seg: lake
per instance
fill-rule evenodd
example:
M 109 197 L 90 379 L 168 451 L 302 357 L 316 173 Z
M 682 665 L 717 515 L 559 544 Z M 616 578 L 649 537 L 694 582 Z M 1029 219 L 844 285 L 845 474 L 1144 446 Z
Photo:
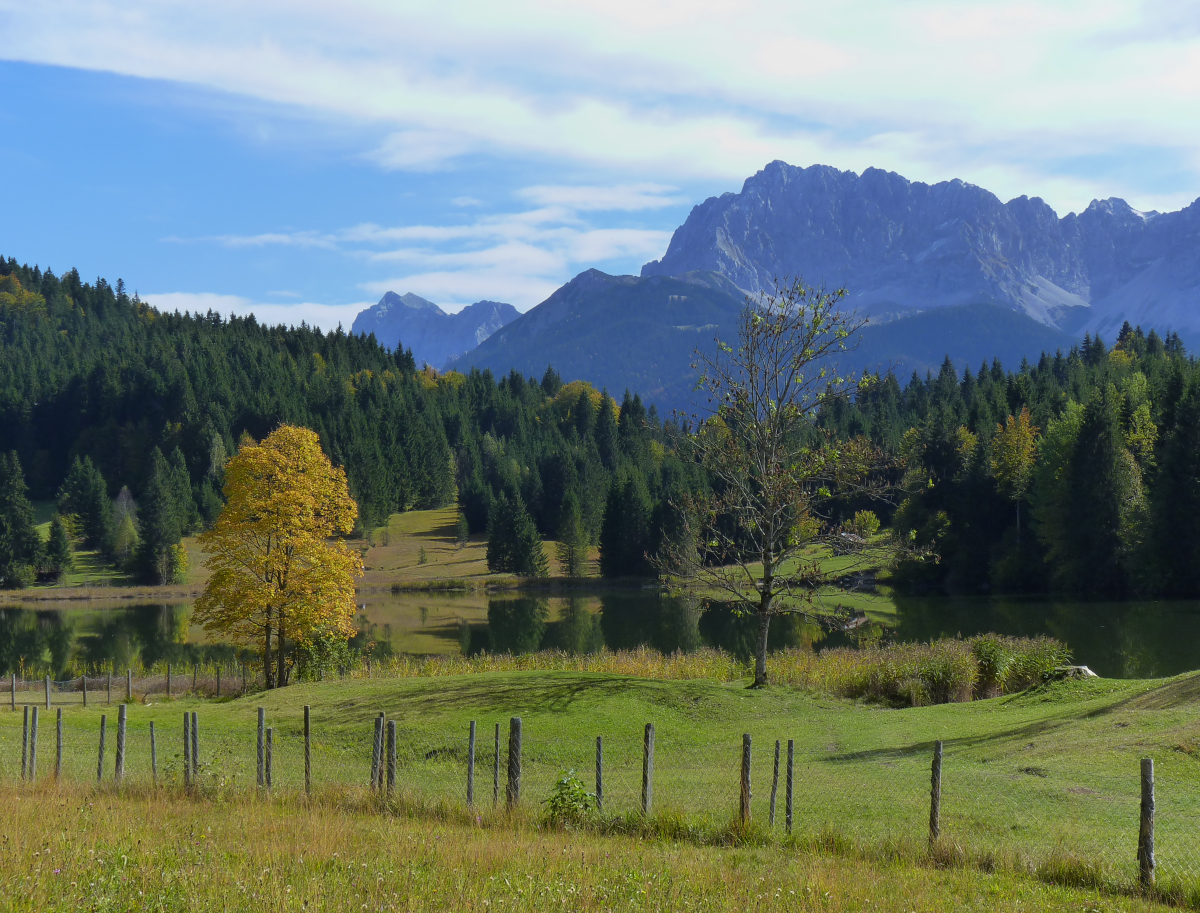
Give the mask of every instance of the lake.
M 563 650 L 576 653 L 647 646 L 665 652 L 715 646 L 747 657 L 754 645 L 755 622 L 719 605 L 705 609 L 693 599 L 666 595 L 651 588 L 553 597 L 514 593 L 496 594 L 388 593 L 363 595 L 357 622 L 360 644 L 374 643 L 376 652 L 427 654 Z M 1090 602 L 1041 598 L 999 598 L 895 597 L 896 615 L 849 632 L 828 632 L 794 617 L 773 621 L 771 647 L 823 647 L 853 645 L 863 639 L 917 641 L 987 632 L 1027 636 L 1045 633 L 1071 645 L 1076 661 L 1109 678 L 1163 677 L 1200 668 L 1200 601 Z M 236 653 L 230 645 L 213 642 L 190 622 L 190 604 L 135 604 L 117 600 L 97 603 L 62 603 L 0 609 L 0 672 L 20 671 L 22 660 L 40 670 L 47 662 L 57 671 L 71 661 L 118 668 L 141 663 L 170 662 L 185 666 L 195 661 L 232 660 Z

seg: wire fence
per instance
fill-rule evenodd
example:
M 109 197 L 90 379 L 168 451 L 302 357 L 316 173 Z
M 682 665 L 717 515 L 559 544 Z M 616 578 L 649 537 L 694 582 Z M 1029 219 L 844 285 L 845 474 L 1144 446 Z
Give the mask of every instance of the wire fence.
M 445 807 L 488 809 L 512 804 L 541 810 L 565 772 L 572 771 L 598 799 L 602 819 L 626 816 L 676 820 L 698 828 L 752 827 L 762 834 L 856 841 L 865 845 L 922 844 L 991 865 L 1129 888 L 1157 882 L 1189 894 L 1200 886 L 1200 765 L 1186 755 L 1159 757 L 1148 784 L 1135 758 L 1126 770 L 1013 768 L 971 755 L 964 744 L 940 743 L 940 778 L 935 773 L 935 742 L 922 742 L 868 751 L 843 752 L 836 746 L 789 741 L 786 733 L 748 735 L 743 742 L 699 745 L 693 739 L 631 721 L 567 738 L 509 718 L 476 720 L 473 750 L 469 728 L 438 729 L 403 720 L 334 723 L 325 707 L 320 721 L 301 714 L 222 717 L 210 727 L 205 713 L 119 703 L 112 712 L 87 713 L 20 703 L 16 725 L 0 726 L 0 778 L 29 785 L 30 781 L 188 789 L 203 797 L 258 791 L 266 798 L 339 789 Z

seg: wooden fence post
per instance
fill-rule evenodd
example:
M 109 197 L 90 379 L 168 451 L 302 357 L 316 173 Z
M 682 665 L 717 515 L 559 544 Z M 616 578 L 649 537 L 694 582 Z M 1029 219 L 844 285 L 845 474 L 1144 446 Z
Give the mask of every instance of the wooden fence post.
M 260 790 L 265 787 L 265 707 L 257 708 L 258 713 L 257 736 L 257 784 Z
M 1140 823 L 1137 855 L 1139 866 L 1139 883 L 1143 889 L 1153 888 L 1155 881 L 1154 819 L 1155 815 L 1154 766 L 1153 759 L 1145 758 L 1141 760 L 1141 790 Z
M 744 827 L 751 821 L 751 754 L 752 742 L 750 734 L 744 734 L 742 745 L 740 804 L 740 820 Z
M 597 736 L 596 741 L 595 793 L 598 813 L 603 810 L 603 787 L 604 783 L 603 774 L 603 741 L 601 736 Z
M 56 743 L 56 753 L 55 776 L 55 781 L 61 781 L 62 767 L 63 743 L 63 718 L 62 707 L 57 708 Z
M 769 826 L 772 830 L 775 825 L 777 794 L 779 781 L 780 767 L 781 745 L 780 740 L 776 740 L 775 745 L 772 783 L 770 795 L 769 812 Z
M 102 784 L 103 778 L 106 732 L 106 715 L 102 714 L 100 722 L 99 747 L 98 752 L 97 779 L 97 785 Z
M 192 766 L 191 760 L 192 750 L 191 744 L 190 713 L 186 711 L 183 714 L 183 756 L 184 782 L 186 787 L 190 787 Z
M 372 791 L 378 792 L 382 783 L 382 777 L 383 765 L 385 761 L 384 756 L 385 722 L 383 713 L 379 713 L 375 719 L 373 735 L 371 778 L 370 786 Z
M 272 790 L 273 782 L 273 727 L 268 727 L 265 732 L 265 782 L 268 793 Z
M 123 780 L 125 760 L 126 730 L 127 718 L 127 703 L 122 703 L 119 707 L 118 716 L 117 733 L 116 756 L 114 779 L 115 784 L 119 786 Z
M 39 709 L 35 704 L 32 708 L 31 721 L 29 755 L 29 779 L 32 783 L 36 781 L 36 772 L 37 750 Z
M 86 710 L 88 706 L 88 702 L 87 681 L 86 668 L 84 672 L 81 676 L 83 706 Z
M 498 805 L 500 774 L 500 724 L 496 722 L 495 727 L 494 749 L 493 764 L 493 807 Z
M 172 667 L 170 663 L 167 664 L 166 679 L 167 698 L 170 699 L 172 696 Z
M 158 773 L 156 743 L 156 736 L 155 725 L 152 720 L 149 725 L 150 737 L 150 751 L 152 775 L 152 783 L 155 788 L 157 787 Z
M 193 711 L 191 715 L 192 757 L 192 765 L 193 781 L 198 777 L 199 750 L 198 733 L 198 712 Z
M 16 675 L 14 672 L 11 676 L 11 708 L 15 713 L 16 705 Z
M 476 753 L 476 721 L 470 721 L 469 729 L 467 775 L 467 801 L 468 807 L 474 807 L 475 751 Z
M 514 808 L 519 804 L 521 783 L 522 721 L 520 717 L 512 717 L 510 723 L 507 780 L 507 805 L 510 809 Z
M 647 723 L 645 727 L 644 740 L 643 772 L 642 783 L 642 812 L 644 816 L 649 816 L 652 810 L 653 794 L 654 748 L 654 727 L 652 723 Z
M 311 797 L 311 732 L 310 705 L 304 705 L 303 711 L 304 717 L 304 764 L 305 792 L 306 796 Z
M 794 768 L 794 740 L 789 738 L 787 748 L 786 780 L 785 791 L 785 823 L 786 833 L 791 835 L 793 826 Z
M 126 700 L 131 701 L 133 697 L 132 672 L 131 668 L 127 668 L 127 691 Z
M 107 674 L 107 703 L 111 706 L 112 692 L 112 674 L 111 669 Z
M 25 704 L 24 708 L 22 746 L 21 771 L 21 780 L 28 780 L 29 733 L 29 705 Z
M 216 667 L 216 697 L 220 699 L 221 693 L 221 667 L 219 663 Z
M 935 844 L 940 837 L 940 815 L 943 748 L 943 742 L 939 739 L 935 744 L 931 775 L 931 795 L 929 825 L 929 841 L 931 845 Z
M 389 720 L 387 724 L 387 780 L 386 784 L 387 796 L 389 800 L 394 794 L 396 785 L 397 767 L 397 725 L 395 720 Z
M 193 674 L 192 693 L 195 694 L 198 689 L 198 664 L 194 662 L 193 665 Z
M 51 678 L 48 674 L 45 678 L 45 696 L 46 708 L 47 710 L 51 709 Z

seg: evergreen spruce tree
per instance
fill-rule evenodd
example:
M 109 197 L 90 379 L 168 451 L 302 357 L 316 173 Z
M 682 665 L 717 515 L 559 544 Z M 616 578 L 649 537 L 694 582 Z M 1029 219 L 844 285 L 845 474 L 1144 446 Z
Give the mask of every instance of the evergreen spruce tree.
M 178 550 L 183 532 L 183 511 L 177 501 L 177 480 L 171 466 L 157 447 L 151 452 L 149 477 L 140 505 L 141 539 L 138 563 L 144 576 L 156 583 L 171 583 L 178 581 Z
M 461 549 L 467 544 L 470 532 L 469 525 L 466 515 L 461 510 L 457 512 L 455 527 L 455 539 L 456 547 Z
M 58 504 L 60 513 L 77 515 L 85 544 L 92 548 L 108 549 L 113 528 L 112 507 L 104 478 L 89 457 L 76 458 L 59 491 Z
M 65 525 L 60 515 L 55 514 L 51 521 L 46 549 L 45 567 L 48 573 L 58 580 L 73 566 L 72 550 L 69 536 Z
M 1153 509 L 1151 547 L 1148 565 L 1158 571 L 1152 583 L 1174 595 L 1200 597 L 1200 382 L 1194 380 L 1177 405 L 1175 427 L 1164 443 L 1160 465 L 1156 479 Z
M 613 400 L 603 391 L 600 408 L 596 419 L 595 434 L 596 444 L 602 461 L 606 469 L 612 470 L 616 468 L 619 459 L 620 451 L 619 434 Z
M 582 517 L 578 499 L 573 491 L 567 493 L 562 503 L 556 551 L 561 573 L 568 577 L 577 578 L 585 576 L 586 572 L 588 552 L 588 539 L 582 523 Z
M 487 564 L 492 573 L 508 573 L 529 577 L 548 577 L 548 563 L 541 538 L 519 495 L 511 499 L 503 492 L 494 504 L 488 531 Z
M 16 451 L 6 454 L 0 453 L 0 588 L 22 588 L 31 584 L 42 561 L 42 541 L 34 525 L 33 509 L 28 499 L 23 471 Z
M 640 472 L 632 470 L 622 478 L 615 479 L 609 492 L 600 532 L 600 571 L 604 577 L 652 577 L 655 573 L 648 556 L 650 548 L 650 501 Z
M 1054 570 L 1060 582 L 1073 591 L 1097 594 L 1121 594 L 1129 585 L 1129 559 L 1143 501 L 1140 472 L 1135 461 L 1124 445 L 1119 416 L 1119 395 L 1112 385 L 1105 385 L 1096 390 L 1085 408 L 1070 461 L 1063 520 L 1067 537 L 1061 548 L 1062 564 Z M 1103 344 L 1097 339 L 1092 348 Z

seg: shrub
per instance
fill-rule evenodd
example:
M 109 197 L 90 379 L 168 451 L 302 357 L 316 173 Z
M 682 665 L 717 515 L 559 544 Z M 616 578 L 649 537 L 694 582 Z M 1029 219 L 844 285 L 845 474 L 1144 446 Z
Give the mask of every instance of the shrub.
M 547 819 L 553 826 L 578 826 L 586 822 L 596 810 L 596 795 L 587 791 L 586 787 L 573 769 L 560 775 L 554 786 L 551 795 L 543 802 L 547 807 Z
M 866 540 L 870 539 L 877 533 L 880 526 L 880 522 L 876 514 L 869 510 L 861 510 L 856 512 L 853 518 L 846 525 L 850 532 Z

